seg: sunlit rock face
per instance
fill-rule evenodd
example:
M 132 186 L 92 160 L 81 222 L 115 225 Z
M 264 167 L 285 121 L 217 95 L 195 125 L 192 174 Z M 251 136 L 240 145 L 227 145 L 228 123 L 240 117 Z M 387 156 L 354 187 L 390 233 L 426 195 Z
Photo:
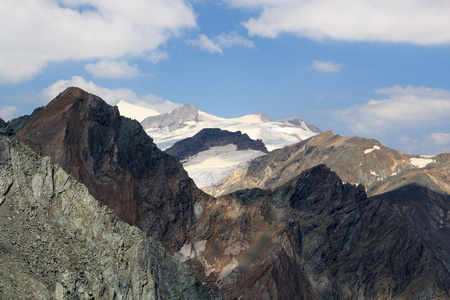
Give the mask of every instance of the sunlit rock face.
M 117 107 L 111 107 L 98 97 L 77 88 L 68 88 L 34 116 L 16 135 L 39 155 L 51 157 L 52 162 L 57 164 L 87 186 L 91 194 L 103 204 L 111 208 L 119 218 L 132 225 L 136 225 L 161 242 L 172 252 L 178 250 L 185 242 L 193 226 L 194 218 L 193 206 L 195 197 L 206 197 L 194 184 L 177 160 L 159 150 L 137 121 L 131 120 L 120 116 Z
M 382 183 L 394 180 L 409 171 L 420 170 L 424 172 L 424 168 L 439 167 L 449 167 L 450 163 L 442 155 L 431 158 L 424 158 L 412 155 L 408 155 L 396 150 L 384 146 L 376 140 L 352 136 L 340 136 L 331 131 L 326 131 L 303 141 L 271 152 L 260 159 L 251 163 L 248 169 L 238 174 L 233 174 L 219 186 L 203 189 L 212 195 L 218 196 L 242 189 L 251 188 L 273 189 L 282 185 L 306 170 L 320 164 L 325 164 L 333 170 L 345 183 L 362 184 L 368 189 L 368 195 L 380 194 L 384 189 L 379 187 Z M 450 194 L 450 186 L 446 190 Z

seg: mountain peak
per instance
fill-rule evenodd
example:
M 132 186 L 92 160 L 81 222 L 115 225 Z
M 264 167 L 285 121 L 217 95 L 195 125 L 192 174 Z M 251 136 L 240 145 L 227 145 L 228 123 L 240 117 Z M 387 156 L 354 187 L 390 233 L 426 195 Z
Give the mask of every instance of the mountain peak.
M 40 156 L 48 156 L 65 170 L 87 186 L 91 194 L 103 204 L 113 209 L 117 216 L 128 223 L 139 227 L 160 241 L 170 249 L 177 249 L 185 238 L 193 222 L 193 210 L 194 194 L 202 194 L 195 187 L 192 181 L 176 159 L 159 150 L 137 121 L 121 117 L 116 106 L 112 107 L 100 98 L 77 88 L 69 88 L 58 96 L 36 115 L 30 121 L 17 135 L 23 141 Z M 159 210 L 168 212 L 160 215 Z M 175 226 L 170 228 L 169 223 Z

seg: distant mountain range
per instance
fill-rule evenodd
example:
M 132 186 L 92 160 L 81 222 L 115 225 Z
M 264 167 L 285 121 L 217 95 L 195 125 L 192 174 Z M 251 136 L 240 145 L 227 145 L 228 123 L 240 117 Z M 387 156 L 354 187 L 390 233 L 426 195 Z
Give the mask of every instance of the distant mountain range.
M 313 136 L 321 131 L 317 127 L 306 122 L 298 118 L 294 118 L 278 121 L 273 121 L 265 114 L 246 115 L 238 118 L 228 119 L 215 116 L 208 114 L 189 104 L 186 104 L 171 111 L 171 112 L 158 115 L 150 115 L 140 122 L 144 129 L 154 140 L 160 149 L 164 150 L 170 147 L 176 142 L 193 136 L 204 128 L 217 128 L 233 132 L 240 131 L 246 134 L 253 140 L 262 140 L 269 151 L 287 146 Z M 121 114 L 127 117 L 136 118 L 136 113 L 134 109 L 130 110 L 131 105 L 121 101 L 118 107 Z
M 30 289 L 23 282 L 31 282 L 34 298 L 46 299 L 119 297 L 167 299 L 343 299 L 450 299 L 450 153 L 442 154 L 431 158 L 408 155 L 383 146 L 376 140 L 357 137 L 342 137 L 330 131 L 319 133 L 297 126 L 293 120 L 285 121 L 295 127 L 274 125 L 263 115 L 246 116 L 232 127 L 258 125 L 270 123 L 269 130 L 300 130 L 313 134 L 293 144 L 265 153 L 264 140 L 230 130 L 210 129 L 196 132 L 176 145 L 172 142 L 205 123 L 214 124 L 212 116 L 208 119 L 196 108 L 188 106 L 146 120 L 151 132 L 179 132 L 179 136 L 169 139 L 174 147 L 162 153 L 138 122 L 121 116 L 117 108 L 108 105 L 98 97 L 76 88 L 69 88 L 47 105 L 33 114 L 10 122 L 17 132 L 0 121 L 0 224 L 5 234 L 0 235 L 0 298 L 25 297 Z M 236 152 L 259 151 L 263 156 L 250 161 L 248 167 L 233 173 L 212 192 L 222 196 L 212 197 L 198 189 L 175 157 L 195 163 L 195 157 L 213 159 L 214 152 L 227 147 Z M 102 206 L 109 206 L 120 219 L 139 228 L 128 227 Z M 24 144 L 40 155 L 51 158 L 38 158 Z

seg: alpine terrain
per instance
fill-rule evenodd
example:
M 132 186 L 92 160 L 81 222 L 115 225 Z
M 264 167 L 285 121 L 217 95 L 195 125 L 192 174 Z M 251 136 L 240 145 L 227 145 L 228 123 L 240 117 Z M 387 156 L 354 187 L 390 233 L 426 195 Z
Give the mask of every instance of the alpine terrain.
M 68 88 L 46 106 L 31 116 L 12 121 L 10 125 L 19 124 L 17 136 L 36 153 L 51 158 L 38 158 L 15 138 L 12 130 L 3 125 L 1 153 L 0 220 L 3 230 L 0 246 L 2 265 L 8 266 L 0 272 L 0 290 L 10 295 L 15 291 L 33 292 L 42 299 L 66 299 L 73 292 L 81 298 L 134 299 L 204 299 L 217 296 L 214 291 L 225 299 L 450 299 L 450 179 L 449 153 L 430 158 L 408 155 L 386 147 L 372 139 L 339 136 L 330 131 L 319 133 L 298 119 L 270 122 L 265 115 L 255 115 L 229 120 L 210 116 L 187 104 L 169 113 L 146 118 L 142 123 L 120 116 L 118 108 L 109 106 L 98 97 L 77 88 Z M 222 184 L 211 189 L 216 198 L 203 193 L 189 177 L 179 160 L 198 168 L 202 165 L 195 158 L 224 165 L 224 159 L 214 154 L 256 151 L 260 154 L 241 170 L 232 173 Z M 147 133 L 171 138 L 159 140 L 166 152 L 159 150 Z M 119 221 L 114 214 L 127 223 L 140 227 L 144 233 Z M 148 288 L 155 296 L 147 297 L 142 292 Z M 31 291 L 22 278 L 34 285 Z M 8 276 L 11 268 L 19 275 Z
M 202 285 L 187 267 L 165 251 L 161 245 L 135 227 L 130 226 L 119 220 L 109 208 L 102 206 L 89 194 L 88 189 L 69 175 L 60 167 L 51 163 L 48 157 L 43 158 L 39 157 L 15 137 L 13 130 L 0 119 L 0 299 L 201 299 L 220 299 L 220 295 Z

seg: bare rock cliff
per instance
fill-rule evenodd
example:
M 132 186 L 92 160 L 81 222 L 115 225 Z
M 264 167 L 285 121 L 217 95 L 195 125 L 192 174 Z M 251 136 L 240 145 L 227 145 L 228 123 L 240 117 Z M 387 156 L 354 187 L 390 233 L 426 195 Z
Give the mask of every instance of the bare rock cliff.
M 334 172 L 324 165 L 319 165 L 304 172 L 290 181 L 272 191 L 256 189 L 243 190 L 217 198 L 216 202 L 203 205 L 200 210 L 203 214 L 191 239 L 191 244 L 185 245 L 177 255 L 192 265 L 203 282 L 219 289 L 226 299 L 429 299 L 450 299 L 450 273 L 439 256 L 431 248 L 429 243 L 394 205 L 384 199 L 372 199 L 367 197 L 363 186 L 344 184 Z
M 145 235 L 142 231 L 119 220 L 110 209 L 103 206 L 89 194 L 88 189 L 59 167 L 52 164 L 49 157 L 41 158 L 16 139 L 11 129 L 0 119 L 0 299 L 201 299 L 221 299 L 218 295 L 197 281 L 186 265 L 179 263 L 178 259 L 167 254 L 161 245 Z
M 111 107 L 101 99 L 78 88 L 68 88 L 45 107 L 32 117 L 30 121 L 16 135 L 40 156 L 51 156 L 51 160 L 88 187 L 91 194 L 103 204 L 111 208 L 121 220 L 140 228 L 164 244 L 171 251 L 176 251 L 186 241 L 193 226 L 194 218 L 193 205 L 196 198 L 208 197 L 198 189 L 177 160 L 159 150 L 137 121 L 131 120 L 120 116 L 117 107 Z

